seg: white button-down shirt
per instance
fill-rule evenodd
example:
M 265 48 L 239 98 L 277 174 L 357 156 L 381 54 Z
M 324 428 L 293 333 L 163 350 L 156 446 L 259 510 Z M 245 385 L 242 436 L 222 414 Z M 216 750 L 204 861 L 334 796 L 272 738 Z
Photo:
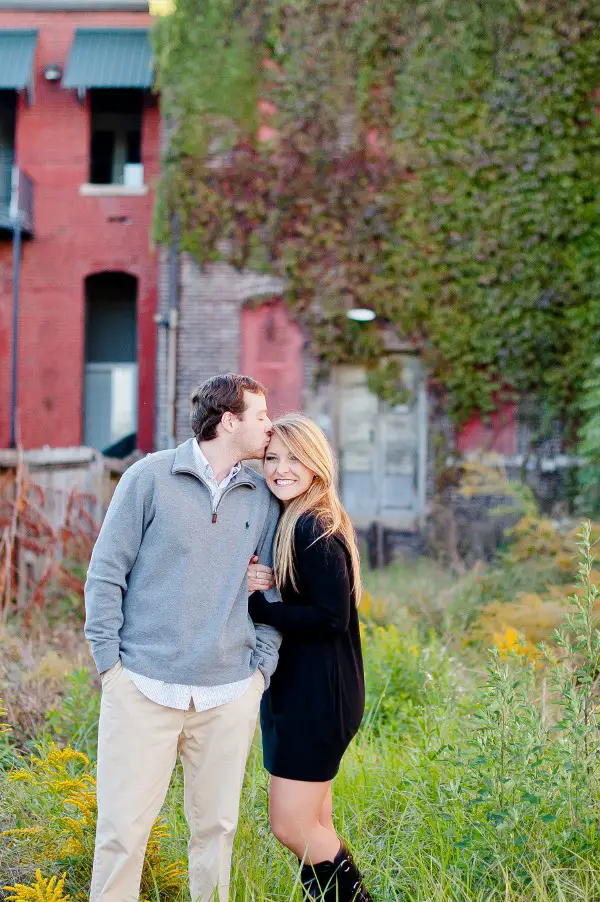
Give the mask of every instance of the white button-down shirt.
M 139 691 L 152 701 L 163 706 L 184 710 L 188 710 L 194 707 L 196 711 L 202 711 L 225 704 L 241 696 L 249 687 L 252 678 L 217 686 L 208 687 L 169 683 L 151 678 L 129 671 L 132 680 Z M 224 491 L 240 471 L 241 464 L 237 463 L 219 484 L 208 461 L 199 446 L 196 439 L 193 444 L 195 463 L 211 493 L 213 512 L 217 508 Z

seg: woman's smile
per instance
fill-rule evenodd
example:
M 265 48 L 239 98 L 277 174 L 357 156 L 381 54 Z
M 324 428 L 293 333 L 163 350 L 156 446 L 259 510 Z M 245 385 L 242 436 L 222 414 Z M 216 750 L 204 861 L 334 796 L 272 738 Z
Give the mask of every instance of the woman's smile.
M 264 475 L 271 490 L 276 497 L 285 504 L 307 491 L 311 484 L 315 474 L 292 454 L 278 436 L 273 435 L 266 451 L 264 463 Z

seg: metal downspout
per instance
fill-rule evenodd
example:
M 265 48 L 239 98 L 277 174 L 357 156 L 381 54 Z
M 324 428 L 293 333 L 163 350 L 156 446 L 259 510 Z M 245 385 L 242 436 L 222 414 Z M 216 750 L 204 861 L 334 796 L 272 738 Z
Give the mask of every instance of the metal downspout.
M 13 171 L 13 179 L 10 215 L 13 225 L 13 245 L 12 250 L 13 288 L 11 381 L 10 420 L 10 433 L 9 444 L 10 448 L 16 448 L 17 442 L 18 379 L 18 343 L 20 294 L 21 251 L 22 247 L 22 230 L 18 207 L 15 199 L 19 197 L 18 172 L 15 167 Z
M 180 224 L 176 213 L 172 216 L 172 240 L 170 249 L 169 270 L 169 287 L 168 292 L 169 304 L 168 315 L 166 324 L 168 332 L 167 341 L 167 447 L 172 448 L 176 446 L 177 364 L 178 329 L 180 286 Z

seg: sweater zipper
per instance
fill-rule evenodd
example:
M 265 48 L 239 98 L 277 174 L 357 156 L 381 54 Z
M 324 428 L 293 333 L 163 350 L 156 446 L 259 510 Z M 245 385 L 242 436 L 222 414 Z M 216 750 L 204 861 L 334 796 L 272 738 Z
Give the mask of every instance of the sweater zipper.
M 254 484 L 248 481 L 244 482 L 237 482 L 233 485 L 227 487 L 223 492 L 220 497 L 218 504 L 213 508 L 212 519 L 213 524 L 217 523 L 218 515 L 218 508 L 226 494 L 234 489 L 239 486 L 246 485 L 255 488 Z
M 211 502 L 212 516 L 212 522 L 213 524 L 217 523 L 218 517 L 218 507 L 227 493 L 239 486 L 247 486 L 253 489 L 256 488 L 254 484 L 248 480 L 241 481 L 227 487 L 222 494 L 217 505 L 213 508 Z M 212 500 L 212 493 L 209 486 L 198 472 L 190 469 L 184 468 L 186 469 L 180 469 L 176 472 L 184 472 L 194 476 L 206 487 Z

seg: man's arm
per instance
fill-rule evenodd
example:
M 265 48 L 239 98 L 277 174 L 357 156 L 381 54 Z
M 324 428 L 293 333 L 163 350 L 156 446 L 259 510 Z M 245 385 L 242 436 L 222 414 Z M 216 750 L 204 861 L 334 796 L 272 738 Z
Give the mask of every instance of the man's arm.
M 276 668 L 278 661 L 278 653 L 281 642 L 281 634 L 274 627 L 256 622 L 256 650 L 259 660 L 259 666 L 265 678 L 266 687 L 270 683 L 270 678 Z M 279 503 L 275 497 L 271 496 L 265 524 L 255 553 L 260 563 L 273 567 L 273 541 L 281 511 Z M 264 592 L 266 598 L 271 602 L 282 602 L 278 589 L 274 587 Z
M 104 672 L 119 660 L 119 632 L 123 623 L 122 602 L 127 586 L 128 577 L 135 562 L 148 521 L 150 502 L 145 461 L 141 460 L 125 471 L 117 485 L 91 556 L 84 590 L 86 615 L 84 630 L 99 674 Z

